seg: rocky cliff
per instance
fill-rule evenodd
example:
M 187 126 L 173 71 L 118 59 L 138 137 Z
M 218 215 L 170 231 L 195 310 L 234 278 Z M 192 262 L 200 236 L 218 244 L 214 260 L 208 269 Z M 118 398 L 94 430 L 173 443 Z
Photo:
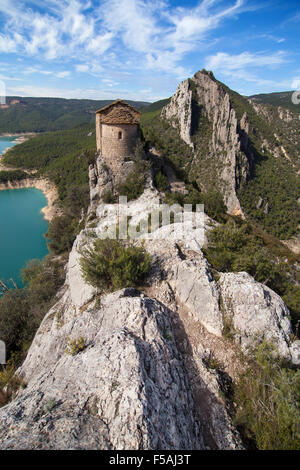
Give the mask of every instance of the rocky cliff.
M 202 227 L 206 232 L 212 224 L 206 215 L 201 226 L 187 239 L 178 238 L 180 223 L 157 229 L 152 238 L 143 242 L 152 259 L 150 272 L 139 290 L 128 288 L 104 295 L 86 284 L 82 278 L 79 263 L 82 248 L 89 246 L 112 221 L 105 218 L 101 199 L 97 202 L 94 197 L 93 208 L 96 212 L 92 228 L 89 223 L 77 237 L 69 258 L 66 283 L 58 294 L 57 302 L 44 318 L 18 374 L 26 386 L 18 392 L 13 401 L 0 409 L 0 449 L 242 449 L 243 445 L 239 435 L 232 423 L 232 410 L 227 399 L 228 388 L 243 368 L 248 348 L 266 339 L 274 344 L 280 354 L 288 360 L 291 358 L 289 312 L 280 297 L 245 273 L 214 275 L 201 250 L 203 242 Z M 144 219 L 147 211 L 155 206 L 159 195 L 149 179 L 144 193 L 138 200 L 130 202 L 128 208 L 131 219 L 136 223 Z M 234 342 L 223 335 L 224 325 L 229 316 L 231 321 Z M 67 353 L 70 340 L 81 341 L 81 347 L 74 356 Z M 227 107 L 229 121 L 234 118 Z
M 178 129 L 182 140 L 191 147 L 193 156 L 186 169 L 190 180 L 195 180 L 201 188 L 205 190 L 212 186 L 223 194 L 229 213 L 237 215 L 243 213 L 236 193 L 237 189 L 244 183 L 249 175 L 250 157 L 248 150 L 248 125 L 246 112 L 239 119 L 232 104 L 229 94 L 215 78 L 211 72 L 200 71 L 191 78 L 182 82 L 168 104 L 162 110 L 161 117 L 171 123 L 173 127 Z

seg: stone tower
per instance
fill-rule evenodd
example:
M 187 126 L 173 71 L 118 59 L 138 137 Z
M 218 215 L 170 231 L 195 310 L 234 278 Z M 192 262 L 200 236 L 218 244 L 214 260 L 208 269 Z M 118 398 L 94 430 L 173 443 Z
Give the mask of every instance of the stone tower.
M 120 166 L 122 166 L 127 157 L 132 157 L 140 135 L 140 129 L 139 125 L 140 119 L 140 112 L 129 104 L 119 99 L 114 102 L 102 108 L 96 112 L 96 135 L 97 149 L 105 162 L 111 168 L 114 173 L 118 173 Z

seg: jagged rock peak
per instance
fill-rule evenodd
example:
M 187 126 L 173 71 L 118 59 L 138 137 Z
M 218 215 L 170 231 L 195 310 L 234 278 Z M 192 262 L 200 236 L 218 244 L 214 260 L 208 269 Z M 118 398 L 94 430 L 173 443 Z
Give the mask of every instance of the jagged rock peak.
M 239 120 L 231 102 L 230 95 L 224 86 L 216 80 L 212 72 L 203 70 L 198 72 L 192 77 L 182 82 L 168 104 L 162 110 L 161 117 L 169 122 L 173 127 L 178 129 L 181 138 L 192 150 L 194 154 L 190 168 L 188 169 L 189 177 L 196 180 L 199 186 L 206 190 L 209 185 L 219 188 L 222 193 L 229 212 L 234 215 L 243 215 L 240 203 L 237 196 L 237 190 L 246 180 L 249 174 L 250 161 L 247 154 L 248 142 L 248 123 L 246 114 Z

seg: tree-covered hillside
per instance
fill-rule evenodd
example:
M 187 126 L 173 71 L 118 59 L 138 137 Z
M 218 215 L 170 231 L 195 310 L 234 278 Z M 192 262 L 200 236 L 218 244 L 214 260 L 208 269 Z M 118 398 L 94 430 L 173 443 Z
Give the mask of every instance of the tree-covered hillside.
M 292 97 L 293 91 L 286 91 L 284 92 L 278 92 L 252 95 L 247 98 L 250 98 L 259 103 L 265 104 L 269 104 L 273 106 L 287 108 L 293 111 L 299 112 L 299 105 L 295 105 L 292 101 Z
M 64 201 L 67 194 L 73 187 L 87 185 L 88 181 L 88 164 L 91 158 L 93 161 L 96 148 L 94 126 L 90 124 L 85 124 L 72 129 L 47 133 L 33 137 L 25 142 L 10 149 L 6 154 L 4 159 L 4 163 L 10 166 L 24 169 L 37 170 L 37 175 L 46 176 L 50 178 L 56 185 L 58 189 L 61 201 Z
M 93 122 L 95 118 L 94 114 L 96 110 L 112 102 L 114 100 L 98 100 L 76 99 L 48 98 L 37 98 L 7 97 L 7 108 L 0 108 L 0 134 L 7 133 L 41 132 L 68 129 L 81 124 Z M 127 101 L 138 109 L 149 103 L 143 102 Z

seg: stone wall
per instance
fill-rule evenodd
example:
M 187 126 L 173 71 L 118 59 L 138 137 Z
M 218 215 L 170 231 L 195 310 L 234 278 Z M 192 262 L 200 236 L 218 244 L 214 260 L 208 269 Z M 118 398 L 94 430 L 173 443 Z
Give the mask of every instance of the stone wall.
M 139 134 L 138 129 L 138 125 L 121 124 L 115 125 L 105 124 L 101 124 L 101 146 L 100 144 L 101 155 L 114 174 L 118 174 L 124 162 L 124 158 L 127 157 L 133 156 L 136 145 L 138 141 Z
M 100 114 L 96 114 L 96 142 L 97 150 L 100 151 L 101 145 L 101 129 L 100 118 Z

